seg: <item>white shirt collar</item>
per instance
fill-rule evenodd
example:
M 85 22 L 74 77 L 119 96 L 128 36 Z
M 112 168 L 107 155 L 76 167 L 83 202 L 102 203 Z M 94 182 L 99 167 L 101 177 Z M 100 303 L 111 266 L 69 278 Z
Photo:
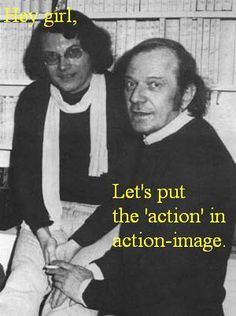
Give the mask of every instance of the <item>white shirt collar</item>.
M 189 115 L 187 110 L 186 110 L 180 114 L 173 120 L 161 129 L 145 137 L 145 135 L 143 141 L 145 145 L 150 145 L 156 142 L 158 142 L 162 140 L 168 136 L 176 132 L 193 119 L 195 118 Z

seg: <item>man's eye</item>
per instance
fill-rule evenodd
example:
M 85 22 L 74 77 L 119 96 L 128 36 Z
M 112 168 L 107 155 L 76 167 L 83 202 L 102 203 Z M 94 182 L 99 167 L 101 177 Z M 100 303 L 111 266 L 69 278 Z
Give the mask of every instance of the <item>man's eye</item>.
M 50 61 L 48 62 L 54 61 L 58 59 L 58 55 L 60 57 L 57 53 L 53 52 L 47 52 L 49 53 L 45 53 L 43 57 L 44 57 L 45 61 Z
M 125 87 L 127 91 L 128 89 L 128 91 L 133 89 L 135 87 L 135 83 L 132 81 L 129 80 L 125 82 Z
M 150 82 L 148 85 L 150 89 L 156 89 L 160 87 L 161 85 L 161 83 L 160 82 L 152 81 L 154 82 Z
M 80 58 L 82 56 L 83 50 L 79 47 L 75 46 L 73 47 L 72 47 L 66 51 L 66 57 L 69 58 Z

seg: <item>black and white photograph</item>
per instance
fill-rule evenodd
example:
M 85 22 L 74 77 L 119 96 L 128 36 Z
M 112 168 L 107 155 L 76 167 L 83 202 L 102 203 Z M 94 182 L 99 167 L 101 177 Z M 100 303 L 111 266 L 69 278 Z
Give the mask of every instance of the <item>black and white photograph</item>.
M 236 0 L 0 0 L 0 316 L 236 316 L 236 60 Z

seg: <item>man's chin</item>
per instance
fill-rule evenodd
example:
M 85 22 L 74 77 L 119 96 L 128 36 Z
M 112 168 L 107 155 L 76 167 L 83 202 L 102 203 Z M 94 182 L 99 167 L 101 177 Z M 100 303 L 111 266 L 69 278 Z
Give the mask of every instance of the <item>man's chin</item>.
M 150 129 L 151 128 L 142 124 L 132 124 L 131 122 L 131 125 L 133 129 L 136 133 L 141 134 L 147 135 L 151 133 Z
M 59 84 L 55 86 L 63 93 L 66 93 L 71 94 L 75 93 L 74 91 L 75 89 L 76 88 L 70 85 L 64 84 Z

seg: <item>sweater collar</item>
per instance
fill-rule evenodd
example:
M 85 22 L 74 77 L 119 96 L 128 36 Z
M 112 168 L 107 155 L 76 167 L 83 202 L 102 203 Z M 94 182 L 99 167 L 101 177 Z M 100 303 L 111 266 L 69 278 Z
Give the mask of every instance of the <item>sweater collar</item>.
M 180 114 L 173 120 L 161 129 L 147 136 L 144 136 L 143 141 L 145 145 L 150 145 L 152 144 L 160 141 L 176 132 L 193 119 L 195 118 L 191 116 L 190 116 L 187 110 L 185 110 Z

